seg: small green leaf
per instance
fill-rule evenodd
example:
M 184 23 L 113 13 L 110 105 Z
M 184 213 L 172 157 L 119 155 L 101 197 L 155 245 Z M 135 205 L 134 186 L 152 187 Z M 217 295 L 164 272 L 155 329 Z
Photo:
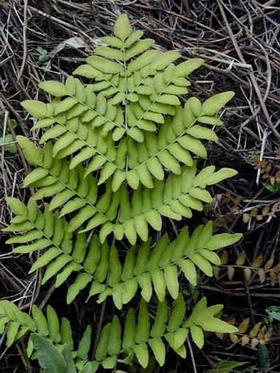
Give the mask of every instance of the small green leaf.
M 192 72 L 201 66 L 204 62 L 204 60 L 199 58 L 192 58 L 194 59 L 189 59 L 189 60 L 182 63 L 175 67 L 174 76 L 179 77 L 183 77 L 187 76 Z
M 14 215 L 26 215 L 27 213 L 27 209 L 24 203 L 19 200 L 19 199 L 12 197 L 6 197 L 6 201 L 8 204 L 10 208 Z
M 67 95 L 67 91 L 64 84 L 61 83 L 56 81 L 50 80 L 52 81 L 47 81 L 39 83 L 39 88 L 45 91 L 55 97 L 61 97 Z
M 204 343 L 204 335 L 203 331 L 199 326 L 193 325 L 192 325 L 190 329 L 191 335 L 194 342 L 200 350 L 201 348 L 202 350 Z
M 238 328 L 226 322 L 215 317 L 207 317 L 207 311 L 206 309 L 206 314 L 204 320 L 198 324 L 200 325 L 203 330 L 211 332 L 228 333 L 234 333 L 238 332 Z
M 165 357 L 166 353 L 165 350 L 165 346 L 161 338 L 159 337 L 151 339 L 150 339 L 147 341 L 154 354 L 156 359 L 160 366 L 163 366 L 165 362 Z
M 62 373 L 66 372 L 66 362 L 64 358 L 55 346 L 48 340 L 36 334 L 32 334 L 31 337 L 34 347 L 38 352 L 38 358 L 40 366 L 43 368 L 45 373 Z
M 32 116 L 39 119 L 44 118 L 47 116 L 47 105 L 44 103 L 40 101 L 36 100 L 26 100 L 21 102 L 21 106 Z
M 227 91 L 229 92 L 223 92 L 215 95 L 204 102 L 202 106 L 202 110 L 201 115 L 204 116 L 211 116 L 217 113 L 224 107 L 226 103 L 232 99 L 234 97 L 235 93 L 231 91 Z
M 81 338 L 78 346 L 77 357 L 84 360 L 88 359 L 88 354 L 90 349 L 91 343 L 91 335 L 92 331 L 90 325 L 88 325 L 85 330 L 83 335 L 82 338 Z
M 127 14 L 121 14 L 115 23 L 114 28 L 114 32 L 115 36 L 124 41 L 129 37 L 132 31 L 131 28 Z
M 143 368 L 146 368 L 148 366 L 149 360 L 149 355 L 148 348 L 146 343 L 142 343 L 142 344 L 135 345 L 133 348 L 133 352 L 134 352 L 139 363 Z
M 237 242 L 241 239 L 243 235 L 241 234 L 235 234 L 221 233 L 223 234 L 218 234 L 211 237 L 209 241 L 206 243 L 205 248 L 211 250 L 217 250 L 217 249 L 232 245 Z
M 30 165 L 39 166 L 41 165 L 43 156 L 42 151 L 42 150 L 34 145 L 27 137 L 21 136 L 17 136 L 16 139 L 18 142 L 22 150 L 27 161 Z
M 87 64 L 86 64 L 78 66 L 73 72 L 73 75 L 79 75 L 90 79 L 94 79 L 96 77 L 101 73 L 93 67 Z
M 223 168 L 216 172 L 215 172 L 207 178 L 207 185 L 211 185 L 216 184 L 225 179 L 235 176 L 237 173 L 237 171 L 233 169 L 229 168 Z

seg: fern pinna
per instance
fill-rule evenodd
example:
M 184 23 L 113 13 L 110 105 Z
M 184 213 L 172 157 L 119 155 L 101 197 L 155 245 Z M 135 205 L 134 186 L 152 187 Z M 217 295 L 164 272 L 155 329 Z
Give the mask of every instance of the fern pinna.
M 47 306 L 46 314 L 33 304 L 31 315 L 23 312 L 6 300 L 0 301 L 0 333 L 7 331 L 7 347 L 30 332 L 27 351 L 29 357 L 36 349 L 40 363 L 46 372 L 96 372 L 98 368 L 113 369 L 119 362 L 130 363 L 135 359 L 145 368 L 152 353 L 160 365 L 164 365 L 167 345 L 182 357 L 186 356 L 185 343 L 190 334 L 197 347 L 202 348 L 204 341 L 203 331 L 233 332 L 237 329 L 215 317 L 221 309 L 221 305 L 207 307 L 206 299 L 202 298 L 192 310 L 186 309 L 186 301 L 180 290 L 180 277 L 184 276 L 192 286 L 196 286 L 199 271 L 212 277 L 212 266 L 221 264 L 216 251 L 240 240 L 240 234 L 213 234 L 212 222 L 199 226 L 191 234 L 185 226 L 175 238 L 164 231 L 163 219 L 167 218 L 178 221 L 192 216 L 192 210 L 202 211 L 204 203 L 211 203 L 211 196 L 206 188 L 236 174 L 234 170 L 226 168 L 216 171 L 214 166 L 208 166 L 198 172 L 195 158 L 208 156 L 202 140 L 217 141 L 217 136 L 209 126 L 223 124 L 216 115 L 233 96 L 232 91 L 218 94 L 201 103 L 199 99 L 191 96 L 182 107 L 179 97 L 188 93 L 188 75 L 203 64 L 203 59 L 193 59 L 177 64 L 182 55 L 176 51 L 163 52 L 153 47 L 153 39 L 141 39 L 144 33 L 132 30 L 127 15 L 121 15 L 114 25 L 114 36 L 104 37 L 101 46 L 72 74 L 91 80 L 86 84 L 70 75 L 64 83 L 48 81 L 39 84 L 40 88 L 54 97 L 49 103 L 33 100 L 24 101 L 22 105 L 36 121 L 33 130 L 44 129 L 39 147 L 23 136 L 18 136 L 17 140 L 29 164 L 35 168 L 24 179 L 24 187 L 32 187 L 36 191 L 26 204 L 14 198 L 6 198 L 14 217 L 6 231 L 19 233 L 7 241 L 14 246 L 13 253 L 21 254 L 39 253 L 29 272 L 44 269 L 42 284 L 52 279 L 57 287 L 68 281 L 67 304 L 71 303 L 82 290 L 87 288 L 88 299 L 95 296 L 98 304 L 111 297 L 117 310 L 111 321 L 103 327 L 98 342 L 88 325 L 81 340 L 77 344 L 73 342 L 71 325 L 66 318 L 59 319 L 53 307 Z M 118 316 L 118 310 L 131 301 L 137 293 L 141 299 L 136 317 L 133 307 Z M 151 318 L 149 304 L 153 293 L 158 301 L 156 315 Z M 122 241 L 122 256 L 118 252 Z

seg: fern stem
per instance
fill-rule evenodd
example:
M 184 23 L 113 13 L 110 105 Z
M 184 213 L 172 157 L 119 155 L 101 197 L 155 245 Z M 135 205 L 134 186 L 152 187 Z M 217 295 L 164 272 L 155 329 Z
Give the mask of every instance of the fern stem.
M 189 339 L 190 338 L 187 338 L 187 342 L 190 353 L 191 361 L 192 361 L 193 371 L 195 373 L 197 373 L 196 364 L 193 351 L 191 343 Z

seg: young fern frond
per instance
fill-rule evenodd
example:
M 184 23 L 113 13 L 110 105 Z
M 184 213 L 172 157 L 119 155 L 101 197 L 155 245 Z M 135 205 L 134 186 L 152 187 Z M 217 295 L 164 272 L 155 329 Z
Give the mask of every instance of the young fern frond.
M 45 251 L 33 264 L 30 271 L 31 273 L 40 268 L 46 268 L 42 281 L 43 284 L 56 275 L 55 286 L 59 286 L 67 280 L 72 273 L 79 272 L 68 289 L 67 296 L 67 303 L 71 303 L 83 289 L 90 285 L 89 296 L 99 295 L 98 302 L 102 302 L 110 295 L 119 310 L 134 297 L 140 286 L 142 298 L 149 302 L 154 291 L 159 301 L 163 302 L 167 289 L 173 300 L 179 296 L 179 286 L 178 271 L 182 272 L 191 285 L 196 286 L 197 282 L 197 267 L 207 276 L 212 276 L 212 265 L 220 265 L 220 258 L 214 251 L 232 244 L 240 240 L 240 235 L 220 234 L 213 235 L 212 223 L 197 227 L 191 236 L 186 228 L 182 230 L 179 236 L 171 242 L 166 233 L 152 250 L 150 242 L 131 247 L 126 254 L 123 265 L 122 265 L 116 248 L 100 242 L 99 238 L 95 234 L 88 243 L 85 234 L 81 233 L 76 236 L 69 232 L 68 223 L 50 212 L 46 204 L 44 214 L 40 214 L 40 210 L 35 214 L 34 206 L 35 202 L 31 199 L 26 207 L 22 204 L 19 209 L 16 199 L 9 198 L 8 201 L 12 211 L 20 213 L 12 220 L 11 225 L 7 230 L 14 230 L 18 228 L 17 224 L 30 225 L 29 229 L 25 228 L 26 235 L 11 238 L 7 243 L 14 244 L 23 244 L 14 248 L 14 253 L 31 253 L 36 250 Z
M 162 52 L 152 48 L 154 40 L 142 38 L 143 32 L 132 32 L 127 15 L 121 15 L 116 22 L 113 36 L 101 39 L 107 46 L 101 46 L 73 74 L 91 80 L 86 84 L 70 75 L 64 83 L 49 81 L 40 83 L 38 87 L 54 97 L 48 104 L 37 100 L 26 100 L 21 104 L 36 120 L 32 130 L 43 129 L 39 147 L 23 136 L 16 136 L 28 163 L 35 168 L 25 178 L 23 187 L 31 187 L 36 191 L 26 205 L 15 198 L 6 198 L 14 216 L 9 227 L 3 230 L 19 234 L 6 241 L 15 246 L 13 252 L 19 254 L 40 253 L 29 272 L 44 269 L 42 284 L 54 278 L 56 287 L 68 282 L 67 303 L 71 303 L 83 289 L 88 288 L 88 298 L 98 296 L 97 303 L 102 303 L 110 295 L 118 311 L 140 292 L 141 300 L 137 319 L 132 308 L 126 314 L 122 332 L 121 320 L 116 314 L 102 330 L 99 341 L 92 342 L 91 326 L 87 327 L 75 351 L 70 322 L 64 318 L 60 321 L 55 311 L 48 305 L 45 317 L 43 312 L 33 305 L 31 317 L 12 304 L 8 313 L 10 302 L 0 300 L 0 334 L 7 328 L 7 346 L 28 332 L 33 333 L 28 345 L 29 357 L 36 348 L 44 367 L 52 362 L 44 357 L 47 351 L 53 351 L 60 367 L 71 365 L 68 371 L 87 373 L 96 372 L 100 365 L 105 369 L 113 369 L 118 362 L 131 363 L 135 357 L 142 367 L 147 367 L 151 352 L 159 364 L 164 365 L 167 345 L 184 358 L 187 353 L 184 344 L 189 335 L 200 349 L 203 345 L 204 339 L 203 331 L 230 332 L 237 330 L 214 316 L 222 309 L 221 305 L 208 307 L 205 298 L 199 301 L 187 319 L 184 298 L 180 291 L 180 274 L 184 276 L 192 286 L 196 286 L 199 271 L 212 277 L 212 266 L 221 264 L 215 251 L 239 241 L 241 234 L 213 234 L 211 222 L 196 228 L 192 234 L 184 227 L 175 239 L 162 232 L 164 218 L 180 221 L 184 218 L 191 218 L 193 210 L 202 211 L 204 203 L 209 203 L 212 199 L 207 187 L 235 175 L 235 171 L 228 168 L 217 170 L 212 165 L 198 171 L 196 157 L 207 158 L 207 152 L 202 140 L 217 141 L 217 135 L 207 125 L 222 125 L 218 113 L 233 96 L 233 92 L 218 93 L 203 103 L 193 96 L 181 106 L 180 96 L 188 92 L 188 75 L 203 64 L 203 60 L 195 58 L 177 64 L 180 55 L 178 51 Z M 158 302 L 156 317 L 151 321 L 148 304 L 154 292 Z M 167 305 L 167 291 L 174 301 L 173 309 Z M 154 242 L 152 231 L 158 232 L 158 240 Z M 44 200 L 44 210 L 37 204 L 38 200 Z M 92 343 L 97 347 L 92 361 Z
M 32 198 L 36 200 L 47 197 L 51 198 L 49 210 L 52 211 L 63 206 L 59 215 L 74 214 L 69 223 L 69 231 L 79 230 L 85 232 L 101 226 L 100 233 L 101 243 L 105 240 L 110 233 L 114 233 L 116 240 L 121 240 L 125 236 L 133 246 L 136 242 L 138 235 L 143 242 L 148 240 L 148 225 L 160 232 L 162 225 L 162 216 L 177 220 L 192 217 L 192 209 L 201 211 L 203 207 L 203 202 L 209 203 L 212 199 L 210 194 L 205 190 L 206 186 L 211 185 L 235 174 L 234 170 L 225 168 L 215 172 L 215 168 L 211 166 L 207 167 L 196 175 L 196 166 L 194 162 L 192 167 L 182 167 L 180 175 L 170 174 L 165 181 L 155 180 L 152 188 L 144 188 L 140 185 L 131 193 L 123 186 L 114 192 L 106 182 L 106 191 L 98 197 L 98 186 L 92 175 L 87 176 L 84 168 L 80 166 L 70 170 L 68 160 L 52 159 L 51 154 L 53 144 L 49 143 L 41 150 L 37 149 L 41 154 L 41 160 L 36 161 L 37 168 L 25 177 L 24 186 L 34 187 L 38 190 Z M 22 147 L 24 153 L 28 159 L 28 154 L 34 150 L 34 146 L 27 139 L 18 136 L 18 140 Z M 142 169 L 141 174 L 142 181 L 147 177 Z
M 128 363 L 135 357 L 142 367 L 147 367 L 151 352 L 161 367 L 164 365 L 166 354 L 166 344 L 182 357 L 186 357 L 185 341 L 190 333 L 198 347 L 202 348 L 204 341 L 203 330 L 214 332 L 237 332 L 237 328 L 215 317 L 224 306 L 218 305 L 207 307 L 206 298 L 202 298 L 196 305 L 190 315 L 186 319 L 186 308 L 183 296 L 180 294 L 173 303 L 172 307 L 168 306 L 165 300 L 159 303 L 155 317 L 151 320 L 146 302 L 141 300 L 137 318 L 133 309 L 129 309 L 125 316 L 123 332 L 119 318 L 115 315 L 110 323 L 106 324 L 102 330 L 93 359 L 91 360 L 93 346 L 91 336 L 92 336 L 91 327 L 87 326 L 76 350 L 73 341 L 72 331 L 69 321 L 65 318 L 59 319 L 55 311 L 51 306 L 47 306 L 46 315 L 37 307 L 33 305 L 31 316 L 19 310 L 11 301 L 0 301 L 0 318 L 2 329 L 7 326 L 7 347 L 26 334 L 32 332 L 50 341 L 61 351 L 64 345 L 68 346 L 78 372 L 96 372 L 99 366 L 108 369 L 113 369 L 119 360 Z M 31 356 L 34 350 L 32 334 L 28 344 L 28 355 Z

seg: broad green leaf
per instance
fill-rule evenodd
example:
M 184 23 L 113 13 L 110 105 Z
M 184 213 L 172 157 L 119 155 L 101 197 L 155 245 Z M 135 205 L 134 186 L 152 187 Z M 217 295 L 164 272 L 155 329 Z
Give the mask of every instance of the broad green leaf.
M 136 141 L 140 143 L 144 141 L 144 136 L 141 130 L 135 127 L 132 128 L 131 128 L 127 131 L 127 135 Z
M 67 95 L 67 91 L 64 84 L 61 83 L 56 81 L 50 80 L 51 81 L 47 81 L 39 83 L 39 88 L 45 91 L 55 97 L 61 97 Z
M 164 298 L 165 300 L 166 289 L 166 285 L 163 272 L 164 271 L 158 270 L 151 272 L 151 276 L 155 292 L 160 302 L 163 302 Z
M 191 335 L 194 342 L 200 350 L 201 348 L 202 350 L 204 343 L 204 335 L 203 331 L 199 326 L 193 325 L 192 325 L 190 329 Z
M 94 68 L 102 72 L 103 73 L 111 74 L 115 74 L 120 73 L 123 69 L 122 65 L 116 62 L 112 61 L 110 61 L 102 57 L 96 56 L 92 56 L 87 58 L 87 63 Z
M 29 271 L 29 273 L 33 273 L 36 270 L 45 266 L 49 263 L 55 258 L 59 255 L 61 254 L 61 249 L 60 249 L 56 247 L 51 247 L 41 256 L 36 260 Z
M 133 309 L 129 309 L 125 319 L 125 324 L 123 338 L 122 342 L 122 346 L 125 351 L 128 351 L 133 348 L 135 344 L 136 330 L 136 323 L 135 314 Z
M 207 185 L 211 185 L 216 184 L 225 179 L 235 176 L 237 173 L 237 171 L 233 169 L 229 168 L 223 168 L 216 172 L 215 172 L 207 178 Z
M 25 254 L 33 252 L 37 250 L 42 250 L 52 244 L 52 241 L 48 239 L 42 238 L 30 244 L 18 246 L 13 249 L 13 253 L 16 253 Z
M 113 369 L 117 364 L 117 356 L 110 356 L 106 358 L 102 361 L 102 363 L 101 364 L 104 369 Z
M 61 320 L 61 342 L 68 345 L 70 349 L 73 349 L 74 345 L 73 342 L 73 338 L 72 334 L 71 325 L 68 319 L 64 317 L 62 317 Z
M 218 138 L 214 131 L 199 125 L 195 125 L 188 129 L 187 132 L 188 134 L 196 138 L 200 139 L 204 139 L 216 142 L 218 141 Z
M 217 250 L 217 249 L 232 245 L 237 242 L 241 239 L 243 235 L 238 233 L 234 234 L 222 233 L 223 234 L 219 234 L 212 236 L 205 246 L 206 249 L 213 250 Z
M 183 77 L 187 76 L 192 72 L 201 66 L 204 62 L 204 60 L 199 58 L 192 58 L 194 59 L 190 59 L 187 61 L 183 62 L 177 66 L 176 67 L 174 73 L 175 76 L 178 77 Z
M 36 168 L 29 174 L 25 177 L 24 182 L 23 184 L 25 188 L 42 179 L 49 174 L 49 171 L 43 168 Z
M 123 43 L 119 38 L 111 36 L 106 36 L 101 39 L 102 42 L 110 46 L 115 48 L 120 49 L 123 47 Z
M 8 326 L 7 333 L 6 345 L 7 347 L 11 347 L 13 343 L 17 340 L 17 335 L 19 331 L 21 326 L 20 322 L 15 321 L 11 321 Z
M 157 231 L 160 231 L 162 227 L 162 220 L 160 214 L 156 211 L 154 210 L 152 210 L 148 212 L 144 215 L 146 221 L 151 225 L 151 227 Z
M 154 354 L 156 359 L 160 366 L 163 366 L 165 362 L 165 356 L 166 354 L 165 349 L 165 345 L 160 337 L 156 337 L 152 339 L 150 339 L 147 341 L 149 345 L 152 350 L 153 354 Z
M 14 215 L 26 215 L 27 213 L 27 209 L 24 203 L 19 200 L 19 199 L 12 197 L 6 197 L 6 201 L 11 210 Z
M 189 107 L 190 105 L 191 110 L 195 117 L 199 117 L 201 112 L 202 106 L 202 105 L 199 99 L 195 97 L 191 97 L 188 101 Z
M 130 35 L 132 31 L 131 28 L 127 14 L 121 14 L 117 19 L 114 25 L 114 32 L 115 36 L 119 38 L 120 40 L 125 41 Z
M 93 280 L 92 276 L 89 274 L 84 272 L 80 272 L 82 273 L 79 273 L 75 280 L 69 287 L 67 293 L 67 298 L 66 300 L 67 304 L 73 303 L 72 302 L 80 292 L 82 290 Z
M 136 31 L 131 33 L 130 35 L 125 42 L 124 45 L 125 48 L 129 48 L 130 47 L 144 35 L 143 31 L 138 30 Z
M 161 55 L 152 62 L 150 66 L 152 70 L 161 70 L 168 66 L 173 62 L 180 58 L 181 56 L 181 54 L 177 51 L 167 51 Z
M 168 311 L 165 299 L 163 302 L 159 302 L 157 308 L 156 316 L 153 324 L 151 330 L 150 334 L 152 338 L 161 337 L 165 333 L 166 327 L 166 323 L 168 319 Z
M 223 92 L 215 95 L 204 102 L 202 106 L 202 110 L 201 115 L 204 116 L 211 116 L 219 112 L 224 106 L 224 105 L 234 97 L 235 93 L 231 91 L 227 91 L 229 92 Z
M 138 315 L 136 333 L 135 342 L 140 344 L 141 343 L 145 342 L 149 338 L 150 322 L 149 318 L 149 314 L 146 302 L 142 299 L 141 298 L 140 305 Z
M 75 98 L 69 97 L 66 98 L 60 101 L 55 104 L 55 115 L 57 116 L 60 114 L 66 113 L 67 112 L 77 104 L 78 102 Z
M 54 309 L 49 305 L 48 305 L 46 309 L 46 314 L 48 325 L 49 333 L 49 337 L 54 343 L 58 343 L 61 341 L 60 326 L 59 320 L 57 315 Z
M 27 161 L 30 165 L 36 166 L 40 166 L 42 162 L 43 154 L 42 155 L 42 150 L 34 145 L 27 137 L 21 136 L 17 136 L 16 138 L 24 154 L 24 156 Z
M 91 337 L 92 331 L 90 325 L 88 325 L 85 330 L 83 335 L 79 342 L 77 353 L 77 357 L 84 360 L 88 359 L 88 356 L 91 344 Z
M 161 52 L 157 50 L 150 50 L 145 52 L 128 64 L 128 71 L 135 71 L 139 70 L 148 65 L 160 54 L 161 54 Z
M 223 121 L 216 117 L 210 116 L 202 116 L 198 118 L 197 117 L 198 122 L 206 124 L 214 125 L 218 126 L 222 126 L 223 125 Z
M 228 333 L 234 333 L 238 332 L 238 328 L 226 322 L 215 317 L 211 317 L 209 318 L 205 317 L 203 321 L 198 324 L 200 325 L 203 330 L 211 332 Z
M 178 264 L 184 273 L 185 276 L 192 286 L 196 286 L 197 284 L 197 273 L 194 265 L 190 260 L 186 259 L 187 260 L 181 259 L 178 263 Z
M 40 308 L 35 305 L 33 305 L 32 308 L 32 316 L 36 325 L 39 335 L 44 337 L 49 335 L 49 330 L 47 320 Z
M 190 258 L 194 264 L 204 273 L 207 275 L 207 276 L 212 277 L 213 273 L 212 265 L 203 257 L 198 253 L 195 253 L 193 256 L 192 254 Z
M 43 144 L 47 141 L 51 139 L 57 138 L 59 137 L 67 131 L 67 128 L 60 125 L 55 125 L 55 126 L 47 130 L 42 136 L 39 143 L 42 144 Z
M 48 340 L 42 337 L 37 334 L 32 334 L 31 337 L 35 350 L 37 350 L 37 355 L 39 362 L 40 366 L 43 368 L 45 373 L 59 373 L 66 372 L 66 362 L 63 356 L 53 344 Z
M 148 302 L 149 302 L 152 296 L 152 291 L 153 293 L 152 287 L 152 283 L 150 274 L 148 272 L 140 275 L 137 278 L 139 285 L 141 288 L 141 295 L 147 303 Z
M 62 254 L 49 264 L 45 272 L 42 280 L 42 284 L 45 284 L 50 278 L 54 276 L 61 271 L 64 266 L 72 260 L 70 256 Z
M 146 343 L 142 343 L 137 345 L 137 344 L 133 347 L 133 351 L 140 365 L 144 368 L 145 368 L 148 366 L 149 360 L 149 353 L 148 348 Z
M 170 265 L 164 268 L 164 276 L 168 291 L 172 298 L 175 299 L 177 298 L 179 293 L 179 289 L 178 274 L 176 266 L 170 266 Z
M 67 366 L 66 368 L 66 372 L 64 373 L 77 373 L 76 366 L 73 357 L 71 349 L 69 346 L 70 345 L 65 344 L 62 351 L 62 354 Z
M 111 59 L 120 60 L 122 61 L 123 57 L 123 53 L 119 50 L 108 47 L 100 46 L 102 47 L 97 47 L 95 50 L 95 54 L 96 54 L 103 57 Z M 110 84 L 110 82 L 108 86 L 112 85 Z
M 145 40 L 141 40 L 132 45 L 126 52 L 125 56 L 125 60 L 127 61 L 136 56 L 144 52 L 150 48 L 155 42 L 153 39 L 143 39 Z
M 185 301 L 181 293 L 180 293 L 175 301 L 173 301 L 173 310 L 169 318 L 167 329 L 170 332 L 176 331 L 181 325 L 183 321 L 185 316 L 186 308 Z
M 121 349 L 121 325 L 119 319 L 115 314 L 114 316 L 111 325 L 111 326 L 110 332 L 112 336 L 113 334 L 113 338 L 110 338 L 108 344 L 108 353 L 111 355 L 118 355 Z
M 168 94 L 162 94 L 156 98 L 156 101 L 163 104 L 167 104 L 176 106 L 180 105 L 180 101 L 177 96 Z
M 207 203 L 211 203 L 212 201 L 212 197 L 208 191 L 204 189 L 202 189 L 197 187 L 190 190 L 190 195 L 194 198 L 201 200 L 203 202 Z
M 39 119 L 44 118 L 47 116 L 47 108 L 46 104 L 40 101 L 36 100 L 26 100 L 21 102 L 21 106 L 32 116 Z
M 73 72 L 73 75 L 79 75 L 87 78 L 92 79 L 96 77 L 101 73 L 93 67 L 87 64 L 86 64 L 78 66 Z
M 107 323 L 103 328 L 101 332 L 100 338 L 98 342 L 95 354 L 95 359 L 99 361 L 103 361 L 106 357 L 107 354 L 109 341 L 111 337 L 112 337 L 110 333 L 111 331 L 111 323 Z

